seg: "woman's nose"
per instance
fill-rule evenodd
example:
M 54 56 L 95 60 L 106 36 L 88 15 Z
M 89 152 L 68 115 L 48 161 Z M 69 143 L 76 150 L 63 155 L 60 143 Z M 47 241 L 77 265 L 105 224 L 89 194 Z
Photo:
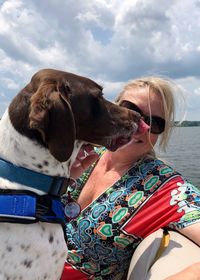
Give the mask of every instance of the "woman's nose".
M 141 118 L 138 129 L 138 133 L 144 133 L 148 131 L 149 131 L 150 127 L 151 126 L 147 125 Z

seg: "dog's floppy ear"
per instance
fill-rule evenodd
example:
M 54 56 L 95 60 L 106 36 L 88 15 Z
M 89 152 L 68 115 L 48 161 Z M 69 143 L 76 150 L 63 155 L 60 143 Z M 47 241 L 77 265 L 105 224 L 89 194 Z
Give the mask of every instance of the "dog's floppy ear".
M 69 101 L 70 90 L 69 86 L 64 82 L 57 83 L 43 82 L 38 89 L 33 95 L 31 99 L 29 118 L 30 123 L 29 124 L 31 129 L 35 129 L 39 131 L 41 135 L 44 142 L 48 148 L 50 152 L 58 161 L 62 162 L 67 161 L 70 157 L 72 153 L 74 147 L 75 135 L 75 124 L 74 120 L 73 115 Z

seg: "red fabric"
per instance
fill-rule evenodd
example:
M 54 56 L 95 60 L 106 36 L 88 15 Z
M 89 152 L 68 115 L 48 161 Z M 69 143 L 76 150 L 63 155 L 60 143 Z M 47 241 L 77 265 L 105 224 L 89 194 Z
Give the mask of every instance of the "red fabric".
M 87 280 L 88 278 L 85 274 L 75 269 L 68 264 L 66 262 L 65 264 L 62 276 L 61 275 L 61 280 Z
M 178 177 L 169 181 L 171 183 L 166 183 L 164 187 L 157 191 L 145 204 L 139 212 L 130 220 L 128 222 L 123 228 L 127 233 L 142 237 L 143 238 L 147 236 L 156 230 L 163 227 L 167 226 L 172 220 L 173 215 L 173 222 L 179 221 L 184 214 L 184 210 L 180 213 L 177 212 L 178 206 L 170 206 L 171 195 L 171 191 L 174 190 L 177 182 L 180 182 L 180 177 Z

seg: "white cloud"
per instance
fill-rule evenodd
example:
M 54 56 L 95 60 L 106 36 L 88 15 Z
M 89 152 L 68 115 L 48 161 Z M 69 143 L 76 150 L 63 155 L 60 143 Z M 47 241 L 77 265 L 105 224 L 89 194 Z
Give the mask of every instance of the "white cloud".
M 0 79 L 1 83 L 4 83 L 2 84 L 8 88 L 8 89 L 12 89 L 15 90 L 19 88 L 19 84 L 18 84 L 14 81 L 12 79 L 8 78 L 4 77 L 6 78 L 2 78 Z
M 102 83 L 104 90 L 105 94 L 106 92 L 106 97 L 107 97 L 112 101 L 114 101 L 116 97 L 121 91 L 123 87 L 126 84 L 123 82 L 107 82 L 109 81 Z M 100 83 L 101 85 L 101 82 Z
M 0 92 L 0 96 L 1 98 L 5 98 L 6 97 L 4 92 Z
M 198 96 L 200 96 L 200 87 L 198 87 L 198 88 L 194 90 L 194 94 Z
M 77 13 L 79 14 L 75 17 L 83 23 L 87 23 L 90 22 L 88 23 L 96 22 L 94 23 L 99 24 L 99 15 L 95 12 L 88 11 L 85 13 L 81 13 L 83 12 Z

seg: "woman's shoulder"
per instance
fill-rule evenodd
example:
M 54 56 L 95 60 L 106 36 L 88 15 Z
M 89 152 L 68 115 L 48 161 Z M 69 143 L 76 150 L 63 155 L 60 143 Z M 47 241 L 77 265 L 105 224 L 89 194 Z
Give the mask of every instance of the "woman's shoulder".
M 163 167 L 167 167 L 172 170 L 175 170 L 168 162 L 157 157 L 152 156 L 149 156 L 145 157 L 142 163 L 149 165 L 147 164 L 153 164 L 155 166 Z
M 154 159 L 153 160 L 155 164 L 159 169 L 160 170 L 160 174 L 168 173 L 168 172 L 172 174 L 175 174 L 177 178 L 178 177 L 181 182 L 185 182 L 183 183 L 186 184 L 190 186 L 192 186 L 196 188 L 190 180 L 191 179 L 189 179 L 184 175 L 186 174 L 182 174 L 172 166 L 170 164 L 163 160 L 156 158 Z
M 168 163 L 163 160 L 156 158 L 149 158 L 144 161 L 144 168 L 148 168 L 148 170 L 150 170 L 150 166 L 152 167 L 151 171 L 152 173 L 150 174 L 155 174 L 159 175 L 160 180 L 162 178 L 164 183 L 165 180 L 164 186 L 166 185 L 170 186 L 174 185 L 179 189 L 185 190 L 186 192 L 191 191 L 195 192 L 199 194 L 200 191 L 198 187 L 197 187 L 187 178 L 182 174 L 179 172 Z
M 169 177 L 169 175 L 173 175 L 177 174 L 179 175 L 181 174 L 168 164 L 162 160 L 151 156 L 148 156 L 141 160 L 130 169 L 132 170 L 130 171 L 139 173 L 144 176 L 152 175 L 165 176 Z
M 161 186 L 166 184 L 170 185 L 176 184 L 179 182 L 186 185 L 186 184 L 191 188 L 196 188 L 192 183 L 179 172 L 165 161 L 158 158 L 152 157 L 146 157 L 146 158 L 142 160 L 139 164 L 132 167 L 129 171 L 129 175 L 134 176 L 132 175 L 137 175 L 144 179 L 146 181 L 159 181 Z

